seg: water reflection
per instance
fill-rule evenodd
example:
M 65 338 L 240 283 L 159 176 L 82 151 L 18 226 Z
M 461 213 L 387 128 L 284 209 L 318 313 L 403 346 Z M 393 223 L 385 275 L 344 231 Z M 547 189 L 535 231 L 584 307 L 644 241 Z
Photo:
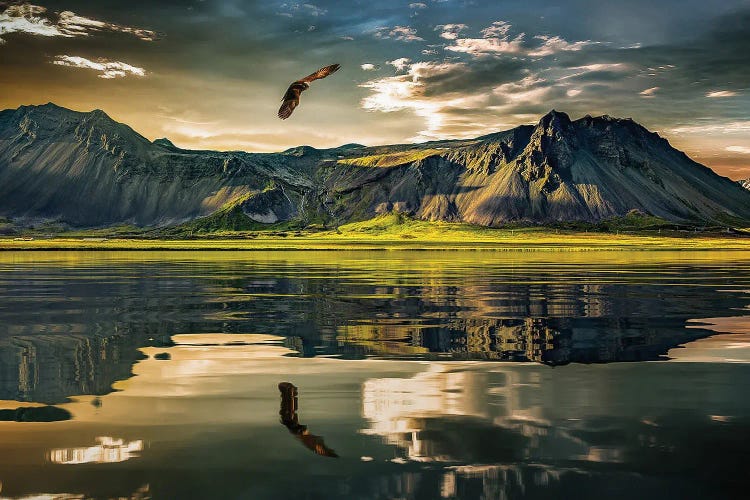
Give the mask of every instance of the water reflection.
M 475 462 L 509 461 L 534 456 L 543 438 L 547 436 L 550 423 L 541 415 L 541 406 L 528 399 L 522 398 L 520 393 L 539 386 L 538 373 L 509 372 L 505 373 L 490 373 L 478 371 L 452 370 L 446 365 L 431 365 L 429 370 L 407 379 L 370 379 L 363 386 L 363 416 L 371 422 L 365 433 L 381 435 L 385 441 L 405 449 L 407 459 L 422 462 L 449 462 L 466 461 Z
M 72 419 L 72 415 L 65 409 L 54 406 L 46 406 L 35 406 L 21 407 L 13 409 L 0 409 L 0 421 L 31 422 L 54 422 Z
M 662 359 L 673 346 L 711 335 L 712 331 L 704 327 L 685 329 L 687 320 L 735 315 L 747 307 L 750 284 L 750 254 L 739 252 L 724 254 L 713 252 L 595 252 L 590 254 L 501 252 L 362 252 L 200 253 L 136 254 L 62 252 L 42 254 L 5 252 L 0 257 L 0 390 L 0 399 L 59 403 L 76 394 L 106 395 L 114 381 L 128 378 L 143 346 L 169 347 L 176 333 L 274 334 L 286 338 L 285 345 L 304 357 L 323 355 L 354 359 L 370 357 L 437 359 L 479 359 L 541 362 L 549 365 Z
M 50 450 L 48 457 L 50 462 L 69 465 L 73 464 L 96 463 L 113 463 L 122 462 L 138 456 L 139 452 L 143 451 L 143 440 L 138 440 L 127 442 L 122 439 L 118 439 L 110 437 L 96 437 L 98 444 L 93 446 L 56 449 Z
M 750 401 L 745 397 L 750 379 L 750 364 L 706 363 L 624 363 L 551 367 L 538 364 L 294 358 L 276 337 L 243 335 L 243 343 L 230 342 L 231 335 L 175 336 L 176 346 L 145 349 L 147 358 L 135 365 L 133 377 L 116 385 L 118 391 L 101 397 L 101 407 L 93 407 L 88 397 L 62 405 L 74 415 L 73 421 L 46 424 L 0 423 L 0 464 L 5 496 L 21 498 L 37 491 L 79 492 L 86 498 L 128 498 L 140 485 L 149 484 L 153 498 L 363 498 L 367 499 L 598 498 L 741 498 L 746 486 L 736 466 L 747 462 L 746 442 L 750 439 Z M 63 467 L 45 458 L 50 450 L 72 450 L 105 434 L 104 429 L 125 443 L 143 440 L 137 459 Z M 289 436 L 288 428 L 279 426 L 279 417 L 295 429 L 301 420 L 335 444 L 338 460 L 320 460 Z M 301 401 L 294 402 L 293 386 L 303 387 L 304 419 L 293 417 Z M 154 360 L 153 353 L 169 351 L 169 360 Z M 290 382 L 274 389 L 282 377 Z
M 0 496 L 0 500 L 87 500 L 90 498 L 83 494 L 57 493 L 38 493 L 25 496 L 13 497 Z M 131 494 L 126 496 L 121 496 L 116 500 L 148 500 L 152 498 L 149 492 L 149 485 L 144 485 Z M 2 492 L 2 483 L 0 483 L 0 495 Z
M 733 462 L 745 463 L 750 456 L 742 443 L 750 438 L 750 420 L 746 407 L 733 416 L 704 414 L 705 410 L 689 409 L 669 399 L 659 405 L 658 401 L 638 401 L 638 387 L 614 388 L 615 379 L 593 382 L 566 375 L 558 382 L 536 370 L 514 370 L 456 369 L 448 365 L 431 365 L 428 370 L 407 378 L 378 378 L 367 380 L 363 385 L 362 412 L 368 423 L 363 433 L 381 436 L 383 441 L 402 450 L 404 460 L 420 463 L 445 463 L 440 480 L 440 498 L 525 498 L 542 489 L 565 491 L 565 483 L 591 487 L 607 475 L 616 482 L 634 480 L 644 474 L 662 478 L 689 473 L 701 487 L 713 484 L 696 497 L 703 498 L 730 498 L 743 490 L 731 471 Z M 423 490 L 408 479 L 387 494 L 403 493 L 408 497 L 420 497 Z M 682 390 L 683 384 L 659 378 L 653 382 L 665 385 L 655 393 L 667 394 L 670 382 L 673 390 Z M 718 386 L 712 385 L 713 390 L 732 391 L 732 381 Z M 723 398 L 718 393 L 712 400 L 706 407 L 712 407 Z M 647 399 L 654 397 L 654 391 L 645 390 L 640 394 Z M 738 391 L 746 387 L 746 383 L 738 382 Z M 673 492 L 663 497 L 681 497 Z M 700 395 L 705 388 L 693 387 Z
M 306 425 L 300 424 L 298 418 L 298 388 L 289 382 L 281 382 L 278 387 L 281 394 L 281 402 L 279 414 L 281 418 L 281 422 L 289 431 L 293 435 L 307 448 L 317 454 L 325 457 L 338 458 L 334 450 L 326 446 L 322 437 L 310 433 Z
M 576 419 L 553 424 L 544 414 L 541 380 L 538 372 L 512 372 L 490 373 L 479 371 L 454 371 L 442 364 L 408 379 L 371 379 L 363 385 L 363 414 L 371 423 L 366 433 L 381 435 L 386 442 L 402 447 L 409 460 L 424 462 L 476 462 L 481 463 L 518 460 L 544 456 L 549 458 L 549 449 L 562 446 L 565 456 L 573 455 L 583 460 L 598 461 L 616 461 L 620 450 L 589 446 L 566 430 Z

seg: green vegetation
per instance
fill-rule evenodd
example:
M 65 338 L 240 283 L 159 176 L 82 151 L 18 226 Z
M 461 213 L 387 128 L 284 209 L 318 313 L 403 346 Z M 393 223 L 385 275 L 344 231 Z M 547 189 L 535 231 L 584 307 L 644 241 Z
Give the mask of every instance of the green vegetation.
M 681 227 L 654 217 L 633 213 L 622 218 L 605 221 L 597 225 L 561 224 L 557 227 L 527 226 L 509 226 L 501 228 L 491 228 L 462 223 L 432 222 L 414 219 L 402 213 L 388 213 L 365 221 L 349 223 L 335 228 L 327 228 L 318 223 L 304 227 L 290 223 L 267 225 L 251 222 L 236 205 L 208 217 L 174 228 L 144 230 L 130 226 L 61 233 L 53 235 L 25 231 L 22 238 L 0 237 L 0 249 L 40 249 L 205 250 L 410 249 L 564 250 L 569 251 L 611 249 L 675 249 L 750 250 L 750 233 L 742 231 L 727 232 L 720 227 L 698 232 L 696 228 Z
M 259 235 L 285 237 L 287 232 L 298 232 L 303 226 L 299 221 L 288 221 L 271 224 L 260 223 L 253 220 L 244 213 L 239 205 L 226 209 L 222 209 L 211 215 L 173 227 L 153 229 L 146 232 L 142 235 L 147 238 L 186 238 L 190 239 L 197 238 L 253 238 Z
M 150 230 L 146 228 L 142 228 L 134 225 L 125 224 L 110 226 L 103 228 L 88 229 L 66 230 L 57 231 L 54 236 L 78 238 L 137 238 L 142 237 L 147 234 Z M 45 231 L 37 229 L 37 233 L 44 235 Z
M 242 210 L 242 204 L 255 193 L 248 193 L 248 194 L 232 201 L 228 203 L 212 214 L 169 229 L 164 230 L 165 235 L 184 236 L 191 235 L 195 233 L 213 233 L 219 231 L 241 231 L 256 230 L 263 226 L 246 216 Z
M 301 228 L 301 223 L 297 221 L 288 221 L 272 224 L 266 224 L 255 221 L 246 215 L 242 207 L 244 203 L 258 194 L 257 192 L 250 192 L 227 203 L 214 213 L 173 227 L 153 229 L 145 234 L 146 237 L 156 238 L 167 237 L 183 238 L 204 237 L 231 237 L 240 233 L 242 237 L 252 237 L 253 232 L 263 231 L 270 232 L 288 231 Z M 272 178 L 260 193 L 272 192 L 277 187 L 275 182 Z
M 469 240 L 496 240 L 510 236 L 522 240 L 526 238 L 560 237 L 559 239 L 569 240 L 579 238 L 584 241 L 590 233 L 615 236 L 689 238 L 700 237 L 713 237 L 726 238 L 730 233 L 737 237 L 750 236 L 750 232 L 735 230 L 728 232 L 723 226 L 703 227 L 675 224 L 660 218 L 633 211 L 624 217 L 608 219 L 597 224 L 581 222 L 568 222 L 545 226 L 523 225 L 516 223 L 497 228 L 493 228 L 463 223 L 454 223 L 438 221 L 426 221 L 414 219 L 403 213 L 394 213 L 384 214 L 368 220 L 339 226 L 338 232 L 343 235 L 362 235 L 382 237 L 396 237 L 408 239 L 443 239 L 447 241 L 465 238 Z M 619 240 L 626 241 L 626 237 Z
M 402 152 L 373 155 L 359 157 L 339 160 L 338 163 L 346 164 L 364 167 L 389 167 L 411 163 L 425 158 L 430 156 L 444 152 L 438 149 L 424 149 L 422 150 L 414 150 Z

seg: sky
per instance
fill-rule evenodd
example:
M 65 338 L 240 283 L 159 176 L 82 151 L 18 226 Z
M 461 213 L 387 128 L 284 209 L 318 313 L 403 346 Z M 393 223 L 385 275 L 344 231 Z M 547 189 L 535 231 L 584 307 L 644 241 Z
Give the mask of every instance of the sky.
M 0 109 L 51 102 L 80 111 L 100 109 L 152 140 L 165 136 L 178 146 L 195 149 L 277 151 L 304 144 L 320 148 L 352 143 L 371 145 L 473 137 L 535 122 L 553 108 L 576 119 L 588 114 L 633 118 L 700 162 L 733 179 L 750 177 L 750 0 L 568 0 L 422 0 L 278 1 L 204 0 L 122 1 L 38 0 L 32 3 L 0 1 Z M 275 115 L 289 83 L 331 63 L 341 63 L 341 71 L 311 84 L 291 118 L 283 122 Z

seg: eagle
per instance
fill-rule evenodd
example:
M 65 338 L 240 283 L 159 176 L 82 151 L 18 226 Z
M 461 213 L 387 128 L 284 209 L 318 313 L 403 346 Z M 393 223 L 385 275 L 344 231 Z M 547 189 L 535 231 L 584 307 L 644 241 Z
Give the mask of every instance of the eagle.
M 282 100 L 282 104 L 278 112 L 279 119 L 287 119 L 292 113 L 294 109 L 298 106 L 301 92 L 309 88 L 309 83 L 315 80 L 322 79 L 335 72 L 340 68 L 340 64 L 334 64 L 324 67 L 305 77 L 292 83 L 287 90 Z

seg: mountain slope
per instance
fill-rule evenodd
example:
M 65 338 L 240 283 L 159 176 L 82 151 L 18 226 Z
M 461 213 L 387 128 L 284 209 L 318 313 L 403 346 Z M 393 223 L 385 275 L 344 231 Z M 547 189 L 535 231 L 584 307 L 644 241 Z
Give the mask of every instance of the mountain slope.
M 234 228 L 287 221 L 339 223 L 366 219 L 390 211 L 405 212 L 426 220 L 461 221 L 490 226 L 511 222 L 597 221 L 626 214 L 634 209 L 671 221 L 711 221 L 750 220 L 750 193 L 734 182 L 689 159 L 663 139 L 630 120 L 588 116 L 575 121 L 556 111 L 546 114 L 536 126 L 524 126 L 471 140 L 441 141 L 422 144 L 367 147 L 354 144 L 326 150 L 302 146 L 279 153 L 264 154 L 180 150 L 165 138 L 151 142 L 98 110 L 83 114 L 50 104 L 0 111 L 0 215 L 12 218 L 58 220 L 77 226 L 99 226 L 127 222 L 144 226 L 173 224 L 213 217 L 200 227 L 213 227 L 229 220 Z
M 268 211 L 279 210 L 284 218 L 293 213 L 300 197 L 297 191 L 311 187 L 294 168 L 305 168 L 303 161 L 285 161 L 285 155 L 260 155 L 182 150 L 161 139 L 152 143 L 126 126 L 113 121 L 104 112 L 78 113 L 49 104 L 0 112 L 0 213 L 9 217 L 59 219 L 76 226 L 91 226 L 130 222 L 140 225 L 170 224 L 208 215 L 235 199 L 262 192 L 274 179 L 283 190 L 285 185 L 292 187 L 289 202 L 285 197 L 281 208 L 265 206 L 261 218 L 270 218 Z
M 509 132 L 487 136 L 470 144 L 454 147 L 417 158 L 407 156 L 401 163 L 392 161 L 378 173 L 372 171 L 379 158 L 369 156 L 366 163 L 353 161 L 347 169 L 337 168 L 328 179 L 328 189 L 339 196 L 340 216 L 345 219 L 363 214 L 394 209 L 411 212 L 424 219 L 457 220 L 491 226 L 510 221 L 546 222 L 572 220 L 596 221 L 625 214 L 634 209 L 673 221 L 712 220 L 728 217 L 747 218 L 750 214 L 750 198 L 731 181 L 694 162 L 682 153 L 670 147 L 667 141 L 629 120 L 585 117 L 572 123 L 565 114 L 553 112 L 543 117 L 536 127 L 520 127 Z

